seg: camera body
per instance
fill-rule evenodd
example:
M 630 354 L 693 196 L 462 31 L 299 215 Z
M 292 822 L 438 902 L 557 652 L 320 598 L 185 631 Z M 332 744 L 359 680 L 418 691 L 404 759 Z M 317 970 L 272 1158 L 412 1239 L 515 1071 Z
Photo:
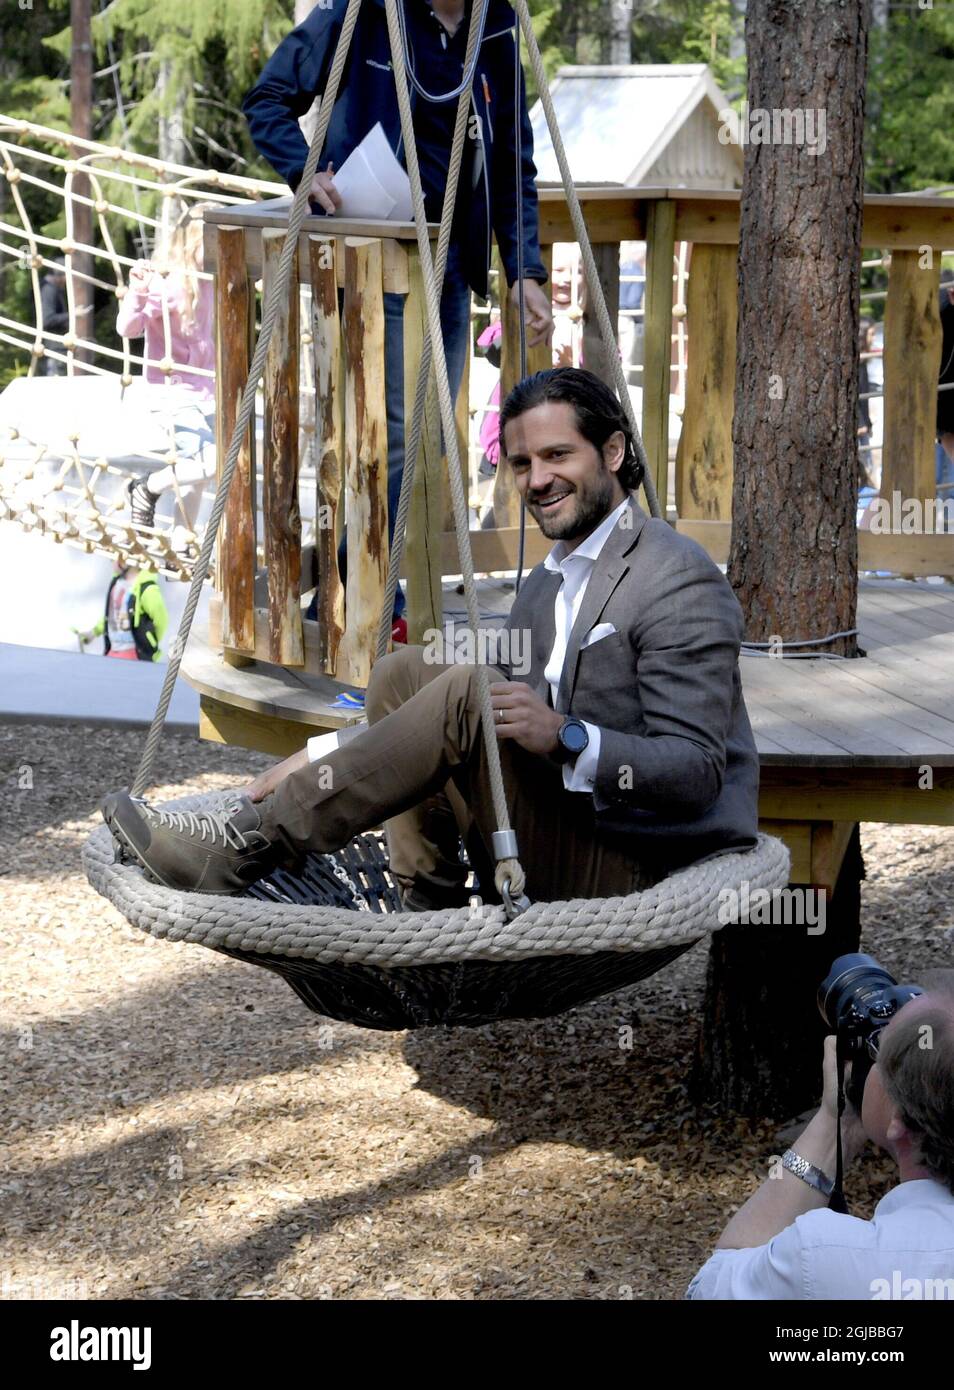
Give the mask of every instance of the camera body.
M 870 1046 L 882 1030 L 905 1003 L 924 992 L 921 986 L 910 984 L 900 984 L 868 954 L 850 953 L 837 958 L 819 987 L 817 998 L 819 1009 L 830 1030 L 836 1034 L 839 1058 L 851 1062 L 851 1073 L 845 1091 L 846 1098 L 856 1111 L 860 1112 L 865 1082 L 873 1060 Z

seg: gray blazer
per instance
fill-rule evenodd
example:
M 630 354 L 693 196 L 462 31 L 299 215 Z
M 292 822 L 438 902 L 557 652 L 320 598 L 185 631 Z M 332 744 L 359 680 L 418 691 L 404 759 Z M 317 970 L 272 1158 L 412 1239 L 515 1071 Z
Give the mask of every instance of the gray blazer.
M 570 637 L 556 707 L 601 728 L 601 744 L 593 797 L 599 830 L 632 838 L 634 857 L 675 868 L 723 850 L 752 848 L 756 840 L 759 761 L 742 695 L 738 659 L 743 629 L 742 611 L 725 577 L 697 543 L 673 530 L 665 521 L 647 517 L 631 495 L 629 510 L 608 538 L 594 566 Z M 539 564 L 525 577 L 505 629 L 525 629 L 530 651 L 530 672 L 513 674 L 550 702 L 544 671 L 555 639 L 554 601 L 562 579 Z M 583 646 L 585 638 L 597 624 L 614 624 L 616 632 Z

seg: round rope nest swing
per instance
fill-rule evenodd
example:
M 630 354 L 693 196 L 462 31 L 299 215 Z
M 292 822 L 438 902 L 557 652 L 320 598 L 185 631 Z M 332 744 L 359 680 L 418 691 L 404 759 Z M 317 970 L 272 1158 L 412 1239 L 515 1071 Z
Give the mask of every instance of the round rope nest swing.
M 399 1029 L 441 1024 L 476 1025 L 500 1019 L 550 1016 L 646 977 L 671 961 L 718 924 L 719 894 L 746 879 L 752 887 L 776 888 L 788 880 L 788 850 L 778 840 L 762 835 L 753 851 L 726 854 L 682 869 L 644 891 L 621 897 L 533 903 L 509 921 L 504 907 L 485 904 L 433 912 L 403 912 L 379 834 L 365 834 L 334 855 L 310 855 L 298 875 L 278 870 L 239 898 L 177 892 L 147 880 L 138 866 L 115 862 L 111 832 L 104 826 L 93 833 L 83 851 L 89 882 L 115 905 L 132 924 L 159 938 L 196 943 L 278 973 L 313 1012 L 370 1028 Z M 169 802 L 170 809 L 217 809 L 228 804 L 228 792 Z
M 427 912 L 403 912 L 380 833 L 366 833 L 333 855 L 309 855 L 297 875 L 279 869 L 238 898 L 182 892 L 153 883 L 137 865 L 122 862 L 106 825 L 92 833 L 82 853 L 90 884 L 115 905 L 132 924 L 159 938 L 197 943 L 280 974 L 312 1011 L 370 1028 L 396 1029 L 552 1015 L 649 976 L 719 925 L 720 894 L 745 880 L 752 888 L 776 889 L 788 881 L 789 854 L 782 842 L 762 834 L 751 851 L 723 853 L 676 871 L 645 890 L 620 897 L 528 903 L 503 789 L 486 665 L 477 670 L 497 826 L 495 884 L 502 907 L 478 902 L 469 907 Z M 440 327 L 439 305 L 468 112 L 468 94 L 488 2 L 473 7 L 460 88 L 442 98 L 460 97 L 435 263 L 431 259 L 411 115 L 405 54 L 397 0 L 385 0 L 428 309 L 428 327 L 420 367 L 377 649 L 381 657 L 387 646 L 430 367 L 434 359 L 470 628 L 476 632 L 479 618 L 464 491 Z M 176 644 L 133 789 L 136 796 L 149 784 L 156 750 L 253 403 L 307 207 L 307 198 L 330 118 L 361 0 L 350 0 L 307 161 L 293 202 L 278 275 L 268 302 L 223 473 L 196 567 Z M 526 2 L 514 0 L 518 16 L 516 66 L 519 79 L 519 34 L 522 26 L 564 183 L 589 287 L 640 459 L 649 510 L 660 515 L 581 210 L 570 176 Z M 235 795 L 221 791 L 168 803 L 166 810 L 219 810 Z M 522 376 L 527 353 L 520 307 Z M 521 169 L 518 121 L 517 174 Z

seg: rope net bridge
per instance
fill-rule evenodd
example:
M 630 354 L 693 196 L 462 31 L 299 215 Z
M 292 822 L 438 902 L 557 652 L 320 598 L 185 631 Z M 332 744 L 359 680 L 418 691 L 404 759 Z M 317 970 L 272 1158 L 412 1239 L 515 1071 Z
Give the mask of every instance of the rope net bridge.
M 69 545 L 190 579 L 217 472 L 214 431 L 215 354 L 211 323 L 212 275 L 201 269 L 202 210 L 281 195 L 284 185 L 170 163 L 0 115 L 0 162 L 8 196 L 0 204 L 0 282 L 16 315 L 0 314 L 0 346 L 5 388 L 0 394 L 0 517 Z M 131 508 L 129 485 L 146 479 L 166 497 L 146 520 Z M 301 354 L 302 401 L 314 401 L 313 358 Z M 301 420 L 303 475 L 309 470 L 314 414 Z M 90 209 L 92 239 L 76 240 L 77 208 Z

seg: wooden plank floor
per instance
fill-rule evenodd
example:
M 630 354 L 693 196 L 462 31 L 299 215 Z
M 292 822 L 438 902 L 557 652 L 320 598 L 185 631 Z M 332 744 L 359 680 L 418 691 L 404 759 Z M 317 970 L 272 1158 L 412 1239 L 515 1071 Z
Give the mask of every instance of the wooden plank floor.
M 742 656 L 741 665 L 746 703 L 764 766 L 883 767 L 954 766 L 954 587 L 890 580 L 864 580 L 859 585 L 858 622 L 860 645 L 868 655 L 853 661 L 808 661 Z
M 752 655 L 741 657 L 744 695 L 763 766 L 893 767 L 954 766 L 954 587 L 896 580 L 860 582 L 858 613 L 859 641 L 867 656 L 853 661 L 780 659 Z M 507 612 L 513 591 L 487 580 L 482 597 L 482 613 L 491 602 L 497 615 Z M 463 614 L 464 598 L 445 592 L 445 616 Z
M 851 661 L 778 659 L 743 655 L 741 662 L 745 700 L 764 767 L 876 768 L 954 767 L 954 587 L 895 580 L 864 580 L 859 587 L 858 626 L 866 657 Z M 200 694 L 238 709 L 307 726 L 306 733 L 352 723 L 356 715 L 333 705 L 340 686 L 329 680 L 258 663 L 244 668 L 226 667 L 199 637 L 190 642 L 182 672 Z M 480 611 L 488 627 L 500 626 L 513 600 L 513 588 L 504 581 L 480 580 Z M 464 600 L 451 584 L 444 587 L 445 623 L 464 622 Z

